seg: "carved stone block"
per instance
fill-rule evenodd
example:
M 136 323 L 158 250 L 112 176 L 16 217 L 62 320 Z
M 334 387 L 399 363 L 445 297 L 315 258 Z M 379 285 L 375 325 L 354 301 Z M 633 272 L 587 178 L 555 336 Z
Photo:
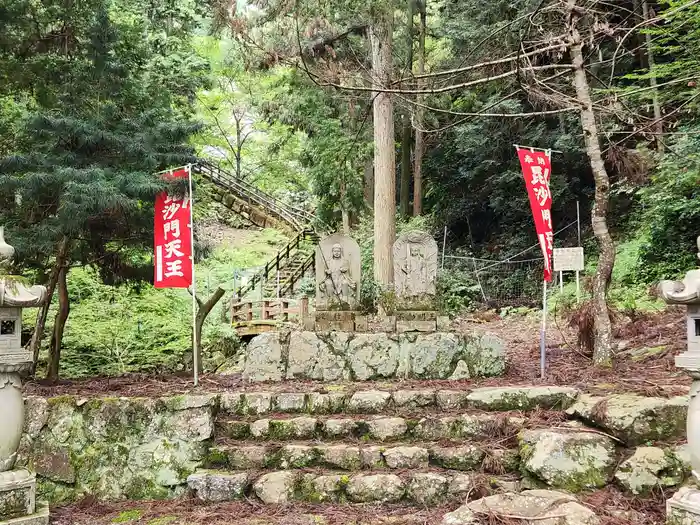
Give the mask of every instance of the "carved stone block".
M 435 295 L 438 263 L 438 247 L 436 242 L 427 232 L 417 231 L 411 231 L 400 236 L 395 242 L 393 248 L 395 289 L 399 300 L 422 301 Z
M 404 321 L 409 322 L 414 321 L 419 322 L 428 321 L 437 322 L 437 312 L 433 311 L 426 311 L 408 310 L 403 311 L 397 311 L 395 315 L 396 315 L 397 321 Z
M 396 330 L 398 333 L 411 332 L 434 332 L 437 330 L 437 326 L 436 321 L 406 321 L 397 319 L 396 326 Z
M 315 331 L 342 331 L 353 332 L 355 329 L 354 312 L 350 311 L 317 311 L 315 314 Z
M 314 331 L 315 329 L 316 323 L 315 319 L 313 315 L 307 315 L 303 317 L 302 322 L 303 330 L 308 331 Z
M 356 241 L 346 235 L 338 234 L 333 234 L 321 240 L 316 249 L 316 310 L 336 309 L 351 310 L 357 307 L 360 298 L 361 278 L 361 271 L 360 248 Z

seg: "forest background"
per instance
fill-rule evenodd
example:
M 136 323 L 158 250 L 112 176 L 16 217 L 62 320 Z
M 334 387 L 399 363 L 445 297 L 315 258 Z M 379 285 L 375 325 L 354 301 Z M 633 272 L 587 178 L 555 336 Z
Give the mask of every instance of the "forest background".
M 394 229 L 427 228 L 439 239 L 447 228 L 449 253 L 502 261 L 537 242 L 514 143 L 554 149 L 551 191 L 555 229 L 576 220 L 576 202 L 580 202 L 588 277 L 583 280 L 593 317 L 603 315 L 598 299 L 607 297 L 611 308 L 631 312 L 660 306 L 650 291 L 659 279 L 677 277 L 695 265 L 695 238 L 700 232 L 700 88 L 700 1 L 413 0 L 390 2 L 363 0 L 272 0 L 254 3 L 186 0 L 87 0 L 83 2 L 7 0 L 0 8 L 0 222 L 6 226 L 6 240 L 18 249 L 16 274 L 49 287 L 54 298 L 51 311 L 26 313 L 26 341 L 39 347 L 38 369 L 45 370 L 49 353 L 61 355 L 61 374 L 66 377 L 183 370 L 191 359 L 189 296 L 185 290 L 153 290 L 151 252 L 154 196 L 167 186 L 154 173 L 206 157 L 284 201 L 314 209 L 319 230 L 350 229 L 363 245 L 363 303 L 368 310 L 378 306 L 389 276 L 384 254 Z M 241 222 L 213 200 L 208 183 L 197 179 L 195 212 L 199 281 L 206 294 L 220 285 L 230 292 L 236 273 L 262 265 L 286 239 L 272 229 L 231 236 Z M 452 268 L 440 276 L 440 305 L 453 314 L 480 307 L 479 288 L 468 269 Z M 235 334 L 224 320 L 225 300 L 204 328 L 207 367 L 214 369 L 238 349 Z M 571 228 L 557 238 L 557 246 L 575 246 L 576 230 Z M 605 201 L 605 235 L 591 215 Z M 614 246 L 614 270 L 606 249 Z M 571 304 L 568 287 L 560 304 Z

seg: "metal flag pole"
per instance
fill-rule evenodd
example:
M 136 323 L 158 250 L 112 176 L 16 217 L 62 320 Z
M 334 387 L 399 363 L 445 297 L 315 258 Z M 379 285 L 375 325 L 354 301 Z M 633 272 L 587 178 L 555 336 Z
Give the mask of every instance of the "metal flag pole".
M 540 354 L 541 378 L 544 379 L 545 377 L 546 345 L 546 327 L 547 305 L 547 281 L 543 279 L 543 308 L 542 321 L 540 343 Z
M 189 188 L 190 220 L 190 234 L 191 246 L 192 268 L 192 313 L 193 347 L 194 387 L 198 386 L 199 380 L 199 366 L 198 343 L 196 329 L 197 301 L 196 300 L 196 278 L 195 265 L 194 242 L 194 230 L 193 207 L 193 195 L 192 176 L 191 163 L 186 166 L 188 177 Z

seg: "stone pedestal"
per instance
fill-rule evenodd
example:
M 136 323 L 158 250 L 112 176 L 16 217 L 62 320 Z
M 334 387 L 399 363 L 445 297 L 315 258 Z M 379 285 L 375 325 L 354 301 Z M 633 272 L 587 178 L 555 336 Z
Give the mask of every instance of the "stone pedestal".
M 691 457 L 691 463 L 695 479 L 700 480 L 700 270 L 689 270 L 682 282 L 672 281 L 662 281 L 659 286 L 661 296 L 667 304 L 678 305 L 685 305 L 687 309 L 686 319 L 687 325 L 687 351 L 677 356 L 675 360 L 675 365 L 690 375 L 693 379 L 690 394 L 687 422 L 687 439 Z M 667 503 L 667 525 L 700 525 L 700 491 L 694 488 L 684 487 L 675 494 Z M 700 253 L 700 237 L 698 237 L 698 248 Z
M 355 332 L 355 312 L 351 311 L 315 311 L 315 324 L 314 329 L 317 331 L 334 331 Z
M 672 498 L 667 501 L 667 525 L 700 525 L 700 490 L 684 487 L 679 490 Z
M 29 369 L 32 361 L 32 354 L 21 346 L 21 308 L 41 306 L 46 301 L 46 288 L 41 286 L 28 288 L 21 283 L 0 277 L 0 478 L 0 525 L 18 524 L 27 525 L 47 525 L 49 521 L 48 504 L 36 505 L 36 475 L 24 469 L 14 469 L 24 423 L 24 403 L 22 395 L 20 373 Z M 4 229 L 0 225 L 0 275 L 6 274 L 11 260 L 14 254 L 14 249 L 4 241 Z
M 35 475 L 23 469 L 0 473 L 0 521 L 0 525 L 11 524 L 34 525 L 45 525 L 49 523 L 49 509 L 46 503 L 36 504 L 36 482 Z

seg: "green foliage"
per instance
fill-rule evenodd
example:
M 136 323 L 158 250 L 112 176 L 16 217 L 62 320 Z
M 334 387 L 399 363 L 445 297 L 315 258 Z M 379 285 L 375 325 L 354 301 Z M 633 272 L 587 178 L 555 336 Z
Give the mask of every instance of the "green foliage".
M 650 282 L 679 276 L 697 265 L 695 240 L 700 233 L 697 228 L 700 223 L 700 136 L 693 134 L 682 138 L 673 146 L 674 154 L 665 156 L 661 161 L 649 185 L 640 191 L 640 199 L 641 211 L 639 220 L 642 243 L 639 251 L 638 282 Z M 696 126 L 689 131 L 699 131 Z
M 132 284 L 113 286 L 103 284 L 96 270 L 87 267 L 72 269 L 67 277 L 72 307 L 66 328 L 62 361 L 63 376 L 67 377 L 112 376 L 130 372 L 162 373 L 183 370 L 191 357 L 192 304 L 190 295 L 183 289 L 160 289 Z M 228 292 L 205 322 L 203 333 L 203 357 L 206 370 L 214 369 L 227 358 L 236 354 L 240 343 L 234 330 L 227 324 L 222 324 L 222 316 L 234 284 L 234 271 L 260 265 L 276 252 L 284 236 L 274 230 L 264 230 L 257 234 L 251 234 L 234 245 L 226 242 L 214 250 L 209 258 L 197 266 L 198 293 L 204 301 L 217 286 L 222 286 Z M 25 322 L 32 324 L 36 312 L 26 310 Z

